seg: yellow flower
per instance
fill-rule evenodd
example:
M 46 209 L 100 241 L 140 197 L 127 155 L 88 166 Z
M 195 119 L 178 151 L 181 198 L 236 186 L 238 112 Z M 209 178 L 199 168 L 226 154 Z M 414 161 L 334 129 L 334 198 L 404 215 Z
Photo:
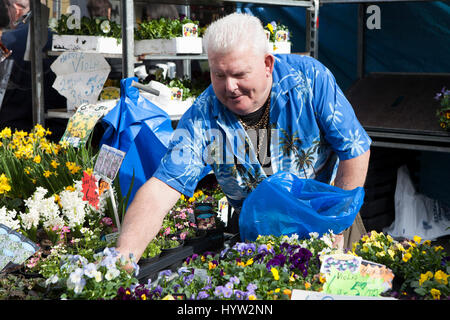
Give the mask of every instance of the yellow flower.
M 283 292 L 283 294 L 288 295 L 290 298 L 292 291 L 289 289 L 284 289 Z
M 398 243 L 396 245 L 398 250 L 404 252 L 405 250 L 402 244 Z
M 208 264 L 209 270 L 211 270 L 217 267 L 217 264 L 213 263 L 214 262 L 209 262 Z
M 25 167 L 24 170 L 25 173 L 29 175 L 30 173 L 30 169 L 32 168 L 28 167 Z
M 147 297 L 145 293 L 141 295 L 141 300 L 147 300 Z
M 63 140 L 59 142 L 60 146 L 64 149 L 67 149 L 69 145 L 69 142 L 67 140 Z
M 272 34 L 274 33 L 274 30 L 272 24 L 268 23 L 267 26 L 267 27 Z
M 366 235 L 365 235 L 360 239 L 364 242 L 367 242 L 369 239 L 370 238 Z
M 413 237 L 413 239 L 417 244 L 421 244 L 420 243 L 422 239 L 421 237 L 416 235 L 416 236 Z
M 430 290 L 431 296 L 432 294 L 433 299 L 438 300 L 440 299 L 441 292 L 439 291 L 441 290 L 435 289 L 434 288 Z
M 295 282 L 294 272 L 293 271 L 289 279 L 289 282 Z
M 404 254 L 402 259 L 405 263 L 406 262 L 413 256 L 408 252 Z
M 9 183 L 9 179 L 7 178 L 5 174 L 1 174 L 0 177 L 0 194 L 3 194 L 9 192 L 11 189 L 11 187 Z
M 51 162 L 51 166 L 56 169 L 59 165 L 59 164 L 56 160 L 52 160 Z
M 190 197 L 188 200 L 189 203 L 191 203 L 195 201 L 195 198 L 194 197 Z
M 278 281 L 280 277 L 279 278 L 279 273 L 277 269 L 273 267 L 272 267 L 270 271 L 271 271 L 275 280 Z
M 36 155 L 33 159 L 33 163 L 34 162 L 38 164 L 41 162 L 41 156 L 40 155 Z
M 319 277 L 320 284 L 321 282 L 322 284 L 326 282 L 326 277 L 323 277 L 321 274 Z
M 435 272 L 434 277 L 435 279 L 438 283 L 447 285 L 448 283 L 448 279 L 449 275 L 448 275 L 444 272 L 440 270 L 439 270 Z
M 393 238 L 389 235 L 386 236 L 386 237 L 389 242 L 392 243 L 393 242 Z
M 425 245 L 430 246 L 431 245 L 431 241 L 430 240 L 426 240 L 422 243 Z
M 251 300 L 256 300 L 256 296 L 252 294 L 248 296 L 248 299 Z
M 395 253 L 395 251 L 391 249 L 389 249 L 387 250 L 389 255 L 391 258 L 392 259 L 394 259 Z
M 380 251 L 376 253 L 376 256 L 379 257 L 384 257 L 385 256 L 385 252 L 384 251 Z
M 93 169 L 92 168 L 88 168 L 87 167 L 86 172 L 88 175 L 92 175 L 93 173 Z
M 305 282 L 304 286 L 305 284 L 305 289 L 307 290 L 311 288 L 311 284 L 309 282 Z
M 444 248 L 441 246 L 436 246 L 434 247 L 435 251 L 443 250 Z
M 245 266 L 249 266 L 249 265 L 253 264 L 254 260 L 253 262 L 253 258 L 249 259 L 245 265 Z
M 52 172 L 51 172 L 47 170 L 45 170 L 43 174 L 43 176 L 47 178 L 51 176 Z
M 72 192 L 76 191 L 74 190 L 76 189 L 72 186 L 68 186 L 64 189 Z
M 11 129 L 7 127 L 5 127 L 0 133 L 0 138 L 10 138 L 12 134 L 11 131 Z
M 240 262 L 236 261 L 237 265 L 238 266 L 245 267 L 245 263 L 241 261 Z
M 80 168 L 82 167 L 78 166 L 75 162 L 66 162 L 66 165 L 69 170 L 72 173 L 70 174 L 75 174 L 82 169 Z
M 429 271 L 424 274 L 422 274 L 420 275 L 419 284 L 420 286 L 426 281 L 432 278 L 433 277 L 433 273 Z
M 60 200 L 60 196 L 58 194 L 54 194 L 54 201 L 60 206 L 58 207 L 62 207 Z

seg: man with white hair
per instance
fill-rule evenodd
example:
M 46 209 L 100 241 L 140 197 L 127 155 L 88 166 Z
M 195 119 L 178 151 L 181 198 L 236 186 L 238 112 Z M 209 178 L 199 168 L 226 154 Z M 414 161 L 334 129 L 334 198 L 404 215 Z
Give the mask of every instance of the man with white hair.
M 150 240 L 158 233 L 164 217 L 182 194 L 192 196 L 203 168 L 208 164 L 212 167 L 219 184 L 237 213 L 229 223 L 238 231 L 238 213 L 247 195 L 266 177 L 280 171 L 291 172 L 302 178 L 315 179 L 345 189 L 353 189 L 364 184 L 368 166 L 371 140 L 358 121 L 351 106 L 336 83 L 330 71 L 313 58 L 299 55 L 274 55 L 268 52 L 268 44 L 261 22 L 255 17 L 249 15 L 234 13 L 216 21 L 209 26 L 204 37 L 209 63 L 212 84 L 201 94 L 179 122 L 167 152 L 153 176 L 138 191 L 125 216 L 117 248 L 125 257 L 130 253 L 139 258 Z M 352 227 L 356 232 L 343 232 L 348 243 L 358 240 L 365 230 L 359 213 Z

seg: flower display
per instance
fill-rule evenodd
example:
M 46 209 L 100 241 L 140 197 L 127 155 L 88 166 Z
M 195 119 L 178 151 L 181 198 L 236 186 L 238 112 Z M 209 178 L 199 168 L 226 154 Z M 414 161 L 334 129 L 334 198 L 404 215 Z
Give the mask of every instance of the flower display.
M 68 14 L 62 14 L 60 18 L 56 22 L 53 18 L 53 20 L 49 20 L 49 27 L 55 32 L 59 35 L 75 35 L 98 36 L 102 36 L 115 38 L 119 41 L 121 41 L 121 26 L 115 22 L 102 17 L 91 18 L 86 16 L 81 17 L 79 25 L 79 28 L 74 27 L 70 21 L 74 19 Z
M 437 115 L 439 121 L 439 125 L 445 130 L 450 130 L 450 90 L 449 90 L 444 87 L 445 88 L 442 88 L 441 92 L 437 93 L 435 97 L 435 100 L 440 101 L 440 106 L 438 110 L 436 112 L 436 117 Z

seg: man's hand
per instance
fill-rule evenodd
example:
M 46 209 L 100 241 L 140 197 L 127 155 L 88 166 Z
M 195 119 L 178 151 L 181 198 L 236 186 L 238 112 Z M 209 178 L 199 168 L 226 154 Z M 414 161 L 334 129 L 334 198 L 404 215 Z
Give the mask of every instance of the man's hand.
M 140 188 L 136 194 L 125 215 L 117 245 L 117 250 L 125 257 L 129 257 L 131 252 L 138 262 L 148 244 L 156 235 L 160 229 L 165 216 L 178 200 L 181 194 L 163 182 L 155 178 L 151 178 Z M 126 268 L 131 268 L 130 264 Z

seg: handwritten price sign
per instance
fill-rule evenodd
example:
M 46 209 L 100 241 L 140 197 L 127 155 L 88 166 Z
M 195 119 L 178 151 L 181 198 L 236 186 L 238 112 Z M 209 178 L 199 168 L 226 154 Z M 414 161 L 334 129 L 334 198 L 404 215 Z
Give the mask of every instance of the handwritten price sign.
M 67 110 L 72 111 L 84 103 L 93 104 L 97 101 L 111 68 L 105 59 L 101 54 L 80 52 L 63 52 L 55 61 L 51 66 L 52 71 L 57 75 L 53 87 L 62 95 L 67 98 Z

